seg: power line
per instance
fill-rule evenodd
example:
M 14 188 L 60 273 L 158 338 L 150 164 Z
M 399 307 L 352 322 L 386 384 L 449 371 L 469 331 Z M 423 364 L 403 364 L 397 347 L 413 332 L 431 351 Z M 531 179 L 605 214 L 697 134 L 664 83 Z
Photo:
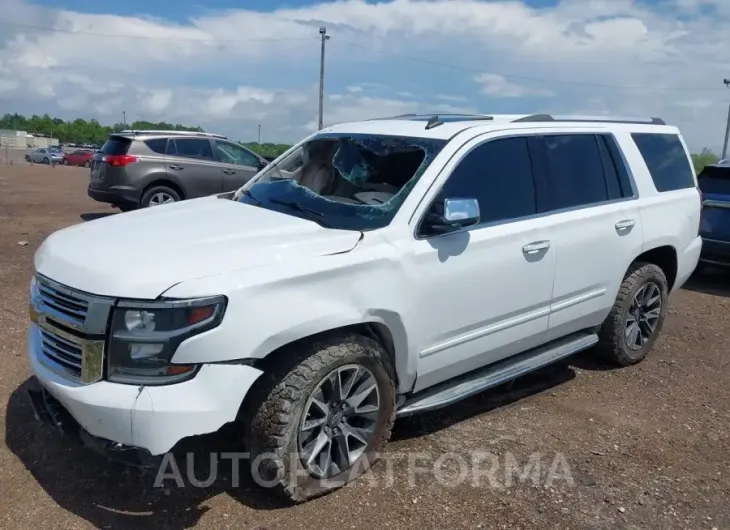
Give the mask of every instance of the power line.
M 312 40 L 320 37 L 276 38 L 250 38 L 236 39 L 202 38 L 168 37 L 161 37 L 141 35 L 117 34 L 92 32 L 60 29 L 56 28 L 45 27 L 0 20 L 0 25 L 3 25 L 39 31 L 44 31 L 64 34 L 116 38 L 125 38 L 137 40 L 179 41 L 184 42 L 264 42 L 287 41 L 303 41 Z
M 646 86 L 615 85 L 556 79 L 551 79 L 507 73 L 502 73 L 486 71 L 482 68 L 473 67 L 402 54 L 385 49 L 371 47 L 352 42 L 335 39 L 335 43 L 354 47 L 373 52 L 380 53 L 421 63 L 484 74 L 496 75 L 508 79 L 575 86 L 579 86 L 595 88 L 602 88 L 622 90 L 654 90 L 688 92 L 718 92 L 719 89 L 714 88 L 684 87 L 662 87 L 662 88 Z

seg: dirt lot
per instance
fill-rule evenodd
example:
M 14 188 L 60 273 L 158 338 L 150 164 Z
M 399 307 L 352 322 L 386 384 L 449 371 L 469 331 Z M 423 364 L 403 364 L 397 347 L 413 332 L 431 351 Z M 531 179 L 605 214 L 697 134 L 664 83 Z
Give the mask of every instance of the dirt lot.
M 5 435 L 0 451 L 0 528 L 148 527 L 153 528 L 333 528 L 730 528 L 730 363 L 726 341 L 730 336 L 730 277 L 720 272 L 696 280 L 674 296 L 664 333 L 647 362 L 629 369 L 615 370 L 593 363 L 590 353 L 430 416 L 397 422 L 387 461 L 377 465 L 371 476 L 326 497 L 296 507 L 286 506 L 255 487 L 245 474 L 237 488 L 229 466 L 220 466 L 219 479 L 205 489 L 167 482 L 165 488 L 153 487 L 154 476 L 139 477 L 103 460 L 36 423 L 25 397 L 30 373 L 25 357 L 28 283 L 32 273 L 32 255 L 45 236 L 58 229 L 113 213 L 112 209 L 89 200 L 85 191 L 88 169 L 0 164 L 0 283 L 4 300 L 0 321 L 0 354 L 5 361 L 0 376 L 0 399 L 5 405 L 0 419 Z M 226 430 L 193 442 L 198 480 L 205 480 L 209 452 L 240 450 L 234 431 Z M 478 474 L 472 459 L 475 452 L 481 454 Z M 103 249 L 88 248 L 89 258 Z

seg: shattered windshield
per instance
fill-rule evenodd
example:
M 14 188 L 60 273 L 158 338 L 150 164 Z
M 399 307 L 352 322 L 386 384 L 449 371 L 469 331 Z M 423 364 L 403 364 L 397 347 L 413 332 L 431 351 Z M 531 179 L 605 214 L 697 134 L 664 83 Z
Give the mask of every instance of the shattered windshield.
M 320 134 L 304 143 L 287 156 L 268 167 L 252 184 L 236 194 L 236 198 L 241 202 L 308 219 L 327 227 L 350 230 L 372 230 L 388 225 L 414 185 L 445 144 L 445 140 L 366 134 L 357 135 L 335 134 Z

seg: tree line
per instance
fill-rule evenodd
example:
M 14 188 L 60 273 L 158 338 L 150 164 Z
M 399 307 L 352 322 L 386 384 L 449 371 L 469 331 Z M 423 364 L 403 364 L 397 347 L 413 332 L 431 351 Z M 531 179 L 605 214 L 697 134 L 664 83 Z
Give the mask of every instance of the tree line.
M 204 132 L 203 127 L 161 122 L 153 122 L 138 120 L 127 124 L 119 123 L 109 126 L 102 125 L 95 119 L 86 120 L 79 118 L 68 121 L 45 114 L 41 116 L 35 115 L 28 117 L 16 113 L 12 114 L 6 113 L 0 120 L 0 129 L 19 130 L 34 135 L 57 138 L 61 144 L 83 144 L 102 145 L 111 133 L 127 129 L 146 130 L 186 130 Z M 287 150 L 291 145 L 283 144 L 250 142 L 246 143 L 239 142 L 243 145 L 265 157 L 275 157 Z
M 110 133 L 126 129 L 183 130 L 188 130 L 204 132 L 201 127 L 161 122 L 135 121 L 130 124 L 117 123 L 111 126 L 103 126 L 95 119 L 86 120 L 79 118 L 71 121 L 67 121 L 44 114 L 43 116 L 34 115 L 29 118 L 16 113 L 12 114 L 7 113 L 0 120 L 0 129 L 20 130 L 31 134 L 57 138 L 63 143 L 102 145 Z M 277 157 L 291 146 L 286 144 L 247 142 L 239 142 L 243 145 L 262 156 L 269 158 Z M 695 169 L 699 173 L 705 165 L 717 162 L 718 156 L 706 147 L 699 154 L 691 154 Z

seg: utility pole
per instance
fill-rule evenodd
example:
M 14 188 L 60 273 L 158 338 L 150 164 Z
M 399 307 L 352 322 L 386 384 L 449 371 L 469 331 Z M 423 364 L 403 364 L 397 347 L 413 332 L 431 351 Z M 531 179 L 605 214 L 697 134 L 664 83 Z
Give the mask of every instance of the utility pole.
M 125 130 L 126 128 L 126 111 L 124 111 L 122 112 L 123 116 L 123 123 Z
M 324 79 L 325 57 L 325 42 L 331 37 L 326 34 L 326 27 L 320 27 L 319 32 L 321 36 L 321 53 L 320 72 L 319 95 L 319 114 L 318 127 L 320 131 L 323 127 L 323 112 L 324 90 Z
M 727 113 L 727 122 L 725 125 L 725 143 L 722 144 L 722 160 L 726 160 L 724 159 L 727 158 L 727 144 L 730 139 L 730 106 L 728 106 Z M 725 83 L 725 87 L 730 88 L 730 79 L 723 79 L 722 82 Z
M 258 144 L 261 144 L 261 124 L 258 124 Z

